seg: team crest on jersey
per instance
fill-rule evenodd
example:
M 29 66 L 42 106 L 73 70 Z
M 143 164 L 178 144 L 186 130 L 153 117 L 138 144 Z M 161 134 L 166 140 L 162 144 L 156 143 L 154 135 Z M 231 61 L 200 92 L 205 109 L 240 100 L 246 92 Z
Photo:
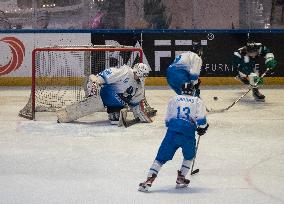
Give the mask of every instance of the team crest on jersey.
M 123 80 L 124 83 L 128 83 L 128 82 L 130 78 L 127 78 Z

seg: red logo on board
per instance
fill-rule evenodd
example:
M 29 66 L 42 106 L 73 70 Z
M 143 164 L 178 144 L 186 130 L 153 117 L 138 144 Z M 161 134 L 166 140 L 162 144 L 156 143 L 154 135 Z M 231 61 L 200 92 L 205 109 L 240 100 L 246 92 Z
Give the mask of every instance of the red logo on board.
M 14 37 L 5 37 L 1 39 L 0 40 L 0 41 L 4 42 L 8 44 L 11 50 L 12 54 L 10 61 L 6 65 L 2 66 L 0 66 L 0 75 L 4 75 L 16 70 L 20 67 L 23 61 L 25 54 L 25 48 L 23 43 L 18 39 Z

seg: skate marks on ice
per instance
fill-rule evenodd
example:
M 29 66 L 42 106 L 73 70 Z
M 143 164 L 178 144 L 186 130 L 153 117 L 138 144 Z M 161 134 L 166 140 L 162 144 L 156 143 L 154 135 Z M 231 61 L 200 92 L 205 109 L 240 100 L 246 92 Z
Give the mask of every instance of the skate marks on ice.
M 75 137 L 94 137 L 111 134 L 111 137 L 115 135 L 119 136 L 123 135 L 123 130 L 115 126 L 111 126 L 108 121 L 103 121 L 87 122 L 77 121 L 70 123 L 60 123 L 48 121 L 21 121 L 17 123 L 17 129 L 19 133 L 26 134 L 30 134 L 31 132 L 35 135 L 47 135 L 50 137 L 64 136 Z
M 212 188 L 199 187 L 195 186 L 191 186 L 189 185 L 188 187 L 176 189 L 174 185 L 169 185 L 165 186 L 160 186 L 152 187 L 152 189 L 150 189 L 148 193 L 152 193 L 171 194 L 205 194 L 212 193 L 217 190 Z
M 276 201 L 274 202 L 284 203 L 284 198 L 278 196 L 282 194 L 284 189 L 283 184 L 284 172 L 280 169 L 284 169 L 284 151 L 282 154 L 278 155 L 271 155 L 263 158 L 259 160 L 259 161 L 252 165 L 252 167 L 248 169 L 244 177 L 244 179 L 251 188 L 260 194 L 269 198 L 270 199 Z M 275 169 L 266 170 L 272 167 L 270 166 L 277 164 L 279 169 L 275 171 Z M 271 185 L 270 183 L 273 179 L 273 185 L 277 188 L 270 189 L 272 188 L 267 188 L 265 187 Z
M 142 137 L 150 135 L 160 134 L 161 130 L 165 130 L 163 125 L 158 125 L 156 120 L 150 124 L 139 123 L 126 129 L 126 128 L 115 125 L 110 124 L 109 120 L 105 119 L 94 120 L 82 120 L 74 121 L 70 123 L 58 123 L 54 120 L 50 121 L 51 120 L 32 121 L 28 120 L 24 121 L 18 121 L 16 124 L 16 129 L 19 134 L 27 134 L 38 135 L 42 136 L 45 135 L 49 137 L 65 136 L 70 137 L 96 137 L 101 136 L 118 137 L 132 135 L 132 137 Z M 147 132 L 144 128 L 146 125 L 150 128 Z

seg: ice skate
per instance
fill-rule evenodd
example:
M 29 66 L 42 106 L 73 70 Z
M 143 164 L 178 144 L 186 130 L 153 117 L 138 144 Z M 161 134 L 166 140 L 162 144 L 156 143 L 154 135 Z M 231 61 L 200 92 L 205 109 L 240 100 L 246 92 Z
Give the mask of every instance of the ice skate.
M 187 187 L 190 182 L 190 180 L 185 178 L 186 177 L 182 175 L 180 170 L 179 172 L 178 170 L 178 174 L 176 182 L 176 187 L 177 189 L 182 188 L 183 188 Z
M 145 192 L 149 192 L 150 187 L 151 187 L 153 182 L 157 176 L 156 174 L 152 174 L 152 176 L 147 178 L 148 179 L 144 182 L 139 184 L 139 186 L 138 191 Z
M 112 125 L 118 125 L 119 124 L 119 120 L 120 114 L 119 112 L 112 112 L 114 113 L 109 113 L 108 116 L 109 120 Z
M 256 101 L 260 101 L 264 102 L 265 100 L 265 96 L 259 92 L 258 88 L 253 88 L 252 92 L 253 90 L 253 96 Z

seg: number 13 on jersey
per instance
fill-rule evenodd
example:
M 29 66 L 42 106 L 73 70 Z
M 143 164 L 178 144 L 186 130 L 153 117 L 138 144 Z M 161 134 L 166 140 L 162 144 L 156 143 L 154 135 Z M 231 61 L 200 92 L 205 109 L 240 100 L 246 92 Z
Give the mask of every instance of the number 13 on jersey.
M 179 107 L 181 106 L 177 107 L 177 119 L 183 119 L 190 120 L 190 108 L 188 107 Z

